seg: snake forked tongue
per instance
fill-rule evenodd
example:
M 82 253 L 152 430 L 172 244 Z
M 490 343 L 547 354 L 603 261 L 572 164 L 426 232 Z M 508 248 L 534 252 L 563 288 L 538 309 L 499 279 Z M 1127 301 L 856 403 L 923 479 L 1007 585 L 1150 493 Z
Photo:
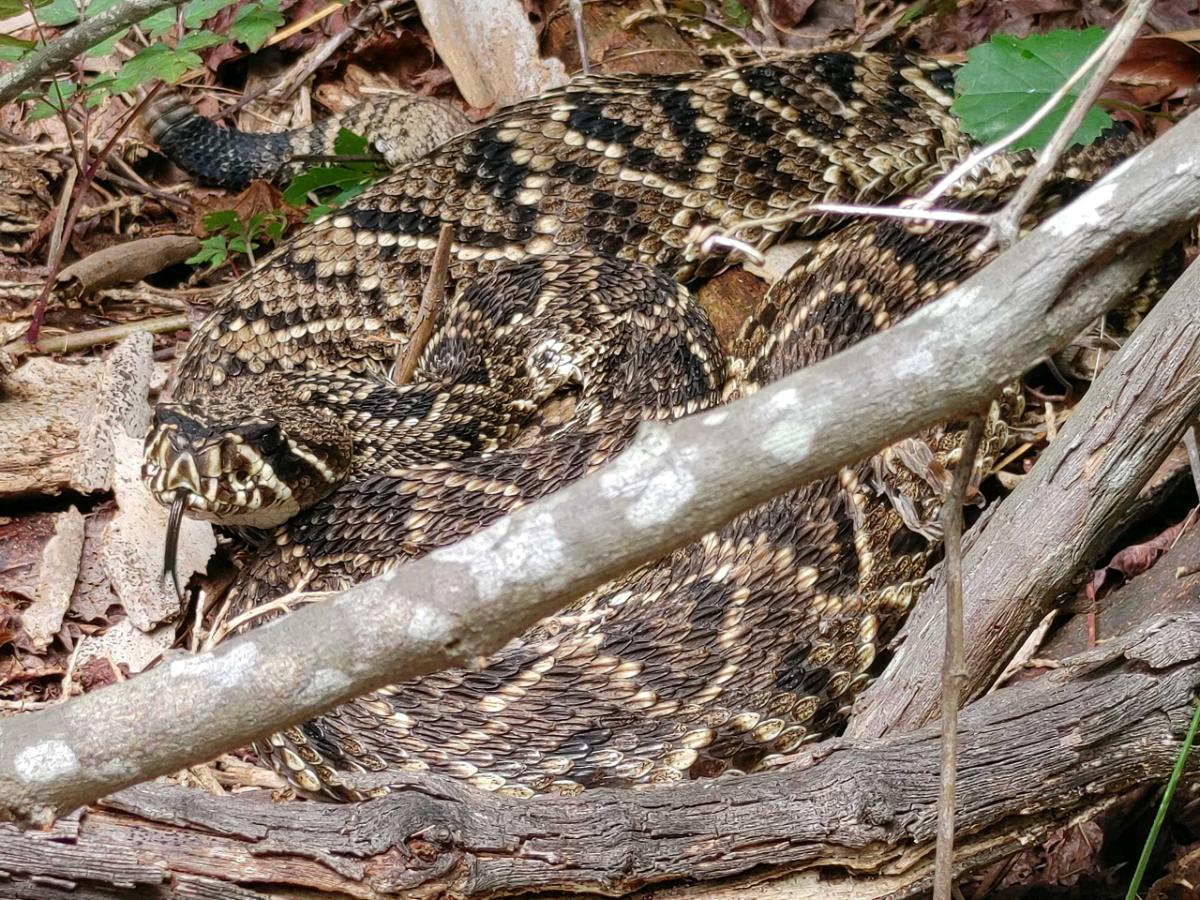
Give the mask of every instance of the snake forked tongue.
M 182 519 L 187 503 L 187 491 L 181 488 L 177 490 L 169 512 L 163 562 L 163 574 L 171 576 L 178 597 L 182 600 L 184 592 L 179 577 L 177 566 L 177 557 L 178 543 Z

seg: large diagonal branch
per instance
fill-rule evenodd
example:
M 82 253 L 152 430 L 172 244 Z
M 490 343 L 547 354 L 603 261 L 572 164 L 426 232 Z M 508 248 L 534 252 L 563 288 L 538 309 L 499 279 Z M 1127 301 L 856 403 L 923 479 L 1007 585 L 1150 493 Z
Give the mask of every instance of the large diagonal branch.
M 899 438 L 985 403 L 1005 384 L 1060 347 L 1131 288 L 1162 244 L 1200 213 L 1200 116 L 1183 122 L 960 288 L 888 332 L 727 407 L 668 425 L 647 425 L 629 449 L 600 472 L 456 544 L 207 652 L 173 660 L 135 678 L 48 709 L 0 722 L 0 813 L 38 821 L 140 780 L 177 769 L 314 715 L 367 690 L 441 669 L 473 664 L 540 619 L 622 572 L 667 553 L 792 485 L 825 476 Z

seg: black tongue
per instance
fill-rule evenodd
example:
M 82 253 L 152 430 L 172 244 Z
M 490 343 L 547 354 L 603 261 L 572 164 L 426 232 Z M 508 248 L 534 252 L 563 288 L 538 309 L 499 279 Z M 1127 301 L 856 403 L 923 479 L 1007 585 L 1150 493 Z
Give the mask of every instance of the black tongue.
M 173 581 L 178 597 L 183 600 L 183 589 L 180 582 L 176 564 L 178 543 L 182 519 L 187 503 L 187 489 L 179 488 L 171 505 L 168 521 L 164 551 L 163 572 L 165 577 L 168 573 Z

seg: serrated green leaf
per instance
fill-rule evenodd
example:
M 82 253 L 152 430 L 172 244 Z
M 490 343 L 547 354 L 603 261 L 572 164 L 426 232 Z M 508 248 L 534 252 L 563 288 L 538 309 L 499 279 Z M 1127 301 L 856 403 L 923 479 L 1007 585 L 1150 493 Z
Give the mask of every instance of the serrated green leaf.
M 183 7 L 183 17 L 185 27 L 190 29 L 198 27 L 203 23 L 227 7 L 235 4 L 239 0 L 191 0 Z
M 278 0 L 263 0 L 240 7 L 228 32 L 230 37 L 244 44 L 253 51 L 257 51 L 285 20 L 278 10 Z
M 173 83 L 189 70 L 202 64 L 201 58 L 194 52 L 170 48 L 162 44 L 155 44 L 140 51 L 133 57 L 124 63 L 116 73 L 108 89 L 115 93 L 124 93 L 150 80 L 159 80 L 169 83 Z
M 144 31 L 151 40 L 156 40 L 172 31 L 175 27 L 177 19 L 177 10 L 173 7 L 168 7 L 144 19 L 139 23 L 139 27 Z
M 198 265 L 205 264 L 212 270 L 226 262 L 228 258 L 228 246 L 225 237 L 219 236 L 206 238 L 201 240 L 201 249 L 195 254 L 186 260 L 187 264 Z
M 177 44 L 175 49 L 183 51 L 195 51 L 225 43 L 227 38 L 208 30 L 199 30 L 186 34 Z
M 951 110 L 959 117 L 966 132 L 981 143 L 989 143 L 1010 133 L 1022 125 L 1069 77 L 1088 57 L 1105 38 L 1103 29 L 1092 28 L 1081 32 L 1058 30 L 1021 39 L 999 34 L 968 52 L 968 61 L 956 75 L 956 99 Z M 1078 83 L 1045 119 L 1013 145 L 1014 149 L 1039 149 L 1046 144 L 1078 95 Z M 1094 141 L 1111 122 L 1106 112 L 1093 106 L 1073 137 L 1073 143 L 1086 144 Z

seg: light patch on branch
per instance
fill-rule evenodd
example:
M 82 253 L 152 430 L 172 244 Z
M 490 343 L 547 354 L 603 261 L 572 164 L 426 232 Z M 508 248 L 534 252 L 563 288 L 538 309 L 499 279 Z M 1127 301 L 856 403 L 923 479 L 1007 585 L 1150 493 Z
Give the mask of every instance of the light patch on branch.
M 252 643 L 231 645 L 228 651 L 223 653 L 218 650 L 216 655 L 203 655 L 189 656 L 171 661 L 168 667 L 169 674 L 174 678 L 194 678 L 207 684 L 226 687 L 235 685 L 254 671 L 257 660 L 257 649 Z
M 80 770 L 80 762 L 69 744 L 61 740 L 49 740 L 27 748 L 15 755 L 14 768 L 21 777 L 32 783 L 50 782 L 59 778 L 72 776 Z

